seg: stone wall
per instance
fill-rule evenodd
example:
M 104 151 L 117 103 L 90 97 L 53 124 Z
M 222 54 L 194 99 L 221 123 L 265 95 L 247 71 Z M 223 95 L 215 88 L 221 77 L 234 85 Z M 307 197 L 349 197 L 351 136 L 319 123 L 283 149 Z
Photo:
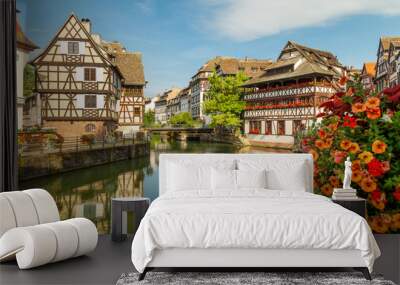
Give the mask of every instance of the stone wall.
M 94 166 L 113 162 L 128 159 L 149 155 L 150 148 L 149 143 L 139 143 L 139 144 L 119 146 L 101 149 L 84 150 L 77 152 L 53 153 L 19 157 L 19 177 L 20 181 L 34 178 L 59 173 Z
M 85 128 L 89 124 L 95 125 L 95 129 L 92 133 L 96 135 L 102 136 L 107 131 L 107 127 L 103 121 L 43 121 L 43 128 L 49 128 L 56 129 L 56 132 L 64 137 L 80 137 L 84 134 L 89 132 Z

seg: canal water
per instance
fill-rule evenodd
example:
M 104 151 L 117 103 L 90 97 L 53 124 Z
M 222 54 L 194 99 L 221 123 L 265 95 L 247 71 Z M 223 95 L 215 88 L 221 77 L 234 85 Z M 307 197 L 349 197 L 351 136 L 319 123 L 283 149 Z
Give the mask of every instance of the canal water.
M 66 219 L 76 217 L 85 217 L 91 219 L 96 225 L 100 234 L 110 233 L 111 197 L 123 197 L 134 196 L 147 197 L 153 200 L 158 197 L 158 158 L 160 153 L 251 153 L 276 152 L 276 150 L 261 148 L 244 147 L 244 148 L 228 144 L 199 142 L 163 142 L 154 138 L 151 143 L 151 151 L 148 157 L 117 162 L 110 164 L 83 169 L 60 174 L 53 175 L 21 182 L 20 189 L 37 188 L 43 188 L 50 192 L 57 204 L 60 213 L 61 219 Z

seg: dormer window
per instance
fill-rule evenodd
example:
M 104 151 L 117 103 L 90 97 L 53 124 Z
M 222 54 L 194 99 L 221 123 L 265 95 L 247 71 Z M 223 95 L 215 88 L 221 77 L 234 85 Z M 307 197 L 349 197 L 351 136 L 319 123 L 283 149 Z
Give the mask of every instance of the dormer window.
M 68 54 L 79 54 L 79 43 L 77 42 L 68 42 Z

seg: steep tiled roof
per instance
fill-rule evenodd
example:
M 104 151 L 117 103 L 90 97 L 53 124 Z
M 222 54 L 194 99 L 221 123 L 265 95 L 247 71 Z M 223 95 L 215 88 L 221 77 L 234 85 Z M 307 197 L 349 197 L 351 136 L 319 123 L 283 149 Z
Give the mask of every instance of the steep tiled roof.
M 376 69 L 376 63 L 374 62 L 368 62 L 364 63 L 362 74 L 366 74 L 373 77 L 374 76 L 375 76 L 376 71 L 375 67 Z
M 181 90 L 180 88 L 173 88 L 169 90 L 168 89 L 167 99 L 168 101 L 173 99 L 177 97 Z
M 278 81 L 295 79 L 307 76 L 316 75 L 331 77 L 339 77 L 341 74 L 334 68 L 342 68 L 342 66 L 335 56 L 332 53 L 303 46 L 293 42 L 289 41 L 285 46 L 278 58 L 278 61 L 268 66 L 260 76 L 251 79 L 244 84 L 244 86 L 253 86 L 262 83 L 274 82 Z
M 394 36 L 385 36 L 380 38 L 380 42 L 384 50 L 388 50 L 390 46 L 390 43 L 393 41 L 400 41 L 400 37 Z
M 16 25 L 16 37 L 17 47 L 28 51 L 33 51 L 33 50 L 38 48 L 23 32 L 17 20 Z
M 144 68 L 143 66 L 141 53 L 136 53 L 127 52 L 123 53 L 115 53 L 115 64 L 120 70 L 122 74 L 125 79 L 124 84 L 127 85 L 145 85 Z
M 244 85 L 245 86 L 255 85 L 259 83 L 264 83 L 277 81 L 282 80 L 294 79 L 303 77 L 309 75 L 314 75 L 316 74 L 320 75 L 324 75 L 332 77 L 338 74 L 330 70 L 326 70 L 322 68 L 317 64 L 308 62 L 304 62 L 297 68 L 294 71 L 276 74 L 272 75 L 268 75 L 266 72 L 259 76 L 254 78 L 247 81 Z
M 233 75 L 241 71 L 248 77 L 252 77 L 260 73 L 264 69 L 269 66 L 273 62 L 270 60 L 265 60 L 247 59 L 249 58 L 242 59 L 231 57 L 218 56 L 213 58 L 205 63 L 197 72 L 211 72 L 217 69 L 224 75 Z
M 115 58 L 115 64 L 121 72 L 125 80 L 124 83 L 126 85 L 145 85 L 146 83 L 144 73 L 144 67 L 142 61 L 142 57 L 141 53 L 137 52 L 128 52 L 124 46 L 118 41 L 110 42 L 102 41 L 101 45 L 102 49 L 106 51 L 110 56 Z

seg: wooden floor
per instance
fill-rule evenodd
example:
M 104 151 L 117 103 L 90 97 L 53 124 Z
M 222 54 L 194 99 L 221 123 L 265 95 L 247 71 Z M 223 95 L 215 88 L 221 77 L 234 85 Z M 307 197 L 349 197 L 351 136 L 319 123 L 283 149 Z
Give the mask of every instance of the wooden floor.
M 87 256 L 83 256 L 27 270 L 19 270 L 16 262 L 9 262 L 0 264 L 0 285 L 29 284 L 115 284 L 122 273 L 135 271 L 130 258 L 132 238 L 119 243 L 112 242 L 109 235 L 101 235 L 96 250 Z

